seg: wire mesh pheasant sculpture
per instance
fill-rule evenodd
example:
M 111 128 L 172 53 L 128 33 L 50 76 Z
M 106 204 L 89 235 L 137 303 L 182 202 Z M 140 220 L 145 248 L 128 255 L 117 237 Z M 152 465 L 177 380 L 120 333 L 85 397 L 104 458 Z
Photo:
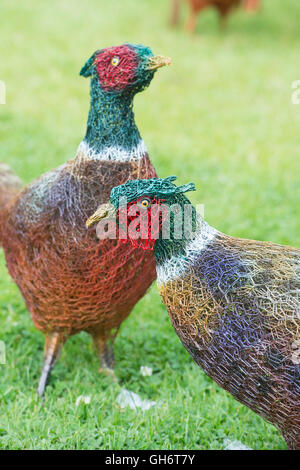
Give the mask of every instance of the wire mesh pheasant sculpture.
M 255 12 L 260 9 L 261 0 L 244 0 L 243 4 L 246 11 L 251 12 Z
M 197 24 L 198 15 L 206 9 L 211 7 L 217 10 L 219 14 L 220 20 L 220 26 L 223 27 L 225 26 L 228 15 L 232 12 L 232 10 L 240 5 L 242 0 L 186 0 L 189 5 L 189 15 L 185 25 L 186 30 L 190 32 L 195 32 Z M 182 2 L 182 0 L 172 0 L 171 24 L 174 26 L 179 23 L 179 19 L 180 5 Z
M 170 178 L 130 181 L 112 190 L 110 198 L 110 206 L 100 207 L 87 223 L 92 224 L 115 213 L 124 238 L 124 226 L 127 237 L 133 246 L 154 249 L 159 292 L 167 308 L 174 328 L 184 346 L 199 366 L 219 385 L 229 392 L 239 401 L 275 425 L 282 433 L 290 449 L 300 449 L 300 249 L 264 242 L 234 238 L 226 235 L 209 226 L 196 211 L 184 193 L 196 189 L 192 183 L 178 187 L 173 184 L 176 177 Z M 132 217 L 134 204 L 137 211 Z
M 86 134 L 78 149 L 76 157 L 58 168 L 45 174 L 28 186 L 5 206 L 0 214 L 1 226 L 1 240 L 10 274 L 19 287 L 36 327 L 46 334 L 43 369 L 38 388 L 39 395 L 43 394 L 52 368 L 67 338 L 81 331 L 91 334 L 102 363 L 102 369 L 112 369 L 114 364 L 112 346 L 120 325 L 151 284 L 155 278 L 155 266 L 153 254 L 135 250 L 115 240 L 98 240 L 93 231 L 86 231 L 85 220 L 96 208 L 99 203 L 108 200 L 112 188 L 132 178 L 152 178 L 156 173 L 135 122 L 133 110 L 133 97 L 149 86 L 157 69 L 170 63 L 170 59 L 154 55 L 149 48 L 141 45 L 125 44 L 96 51 L 85 64 L 80 74 L 91 79 L 91 101 Z

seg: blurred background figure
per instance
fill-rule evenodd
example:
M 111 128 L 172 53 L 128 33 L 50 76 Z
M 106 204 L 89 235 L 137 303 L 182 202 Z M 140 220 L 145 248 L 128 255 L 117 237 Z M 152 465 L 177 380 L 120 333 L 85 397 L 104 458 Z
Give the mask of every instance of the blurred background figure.
M 257 11 L 259 9 L 261 2 L 261 0 L 244 0 L 244 6 L 245 10 L 250 11 L 248 12 Z
M 242 0 L 187 0 L 189 7 L 190 12 L 187 20 L 185 24 L 185 29 L 190 32 L 194 33 L 196 28 L 197 22 L 198 14 L 202 11 L 209 7 L 216 8 L 220 16 L 220 27 L 223 28 L 226 24 L 227 17 L 234 8 L 239 6 L 242 2 Z M 179 22 L 180 4 L 183 0 L 172 0 L 171 23 L 174 27 Z M 255 11 L 259 8 L 260 0 L 244 0 L 243 4 L 245 9 L 248 11 Z
M 172 26 L 176 26 L 178 24 L 179 18 L 179 14 L 180 4 L 179 4 L 181 0 L 171 0 L 171 24 Z

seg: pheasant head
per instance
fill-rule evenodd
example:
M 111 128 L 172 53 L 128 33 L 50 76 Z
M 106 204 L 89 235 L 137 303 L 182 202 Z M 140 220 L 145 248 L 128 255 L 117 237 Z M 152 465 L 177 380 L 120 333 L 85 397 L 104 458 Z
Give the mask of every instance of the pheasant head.
M 160 256 L 167 250 L 170 254 L 174 254 L 184 247 L 191 236 L 191 232 L 195 230 L 197 225 L 197 215 L 194 208 L 184 193 L 195 190 L 195 185 L 191 183 L 181 186 L 174 185 L 175 175 L 164 179 L 156 178 L 145 180 L 130 180 L 124 184 L 112 189 L 109 203 L 101 206 L 86 222 L 88 227 L 102 219 L 115 218 L 119 229 L 119 237 L 133 244 L 133 246 L 151 250 L 155 248 L 155 257 Z
M 149 47 L 141 45 L 123 44 L 124 45 L 97 50 L 87 61 L 81 70 L 80 75 L 91 79 L 91 103 L 86 135 L 84 141 L 91 153 L 100 155 L 106 149 L 123 149 L 129 152 L 139 144 L 141 138 L 135 123 L 133 109 L 133 99 L 135 95 L 148 87 L 158 69 L 171 63 L 169 58 L 161 56 L 155 56 Z

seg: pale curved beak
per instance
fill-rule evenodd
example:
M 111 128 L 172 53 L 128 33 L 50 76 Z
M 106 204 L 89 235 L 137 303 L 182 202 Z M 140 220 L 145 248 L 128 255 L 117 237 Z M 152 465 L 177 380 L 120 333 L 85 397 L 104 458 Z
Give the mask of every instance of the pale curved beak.
M 106 203 L 108 204 L 102 204 L 91 217 L 90 216 L 86 222 L 86 226 L 89 228 L 90 227 L 101 220 L 105 218 L 114 218 L 116 214 L 115 207 L 110 203 Z
M 147 69 L 150 70 L 155 70 L 162 67 L 171 65 L 171 58 L 158 55 L 148 59 L 148 64 Z

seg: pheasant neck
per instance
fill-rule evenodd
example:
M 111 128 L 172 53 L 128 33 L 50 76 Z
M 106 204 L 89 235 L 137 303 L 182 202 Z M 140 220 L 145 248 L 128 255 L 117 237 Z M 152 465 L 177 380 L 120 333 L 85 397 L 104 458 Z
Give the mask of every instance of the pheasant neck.
M 169 223 L 164 222 L 162 232 L 158 240 L 155 242 L 154 253 L 157 265 L 161 265 L 174 257 L 184 256 L 187 244 L 193 239 L 196 234 L 200 216 L 185 195 L 178 195 L 172 202 L 172 204 L 169 208 Z M 165 228 L 169 226 L 169 230 Z
M 156 261 L 157 279 L 158 284 L 161 285 L 173 280 L 183 277 L 189 271 L 200 256 L 213 244 L 215 239 L 219 236 L 219 232 L 204 221 L 200 214 L 197 213 L 193 207 L 193 231 L 189 236 L 184 236 L 179 240 L 174 239 L 174 236 L 171 231 L 170 239 L 164 240 L 158 239 L 155 244 L 154 251 Z
M 133 108 L 133 96 L 129 94 L 127 95 L 122 94 L 104 93 L 97 84 L 92 81 L 91 88 L 91 100 L 86 133 L 83 143 L 91 155 L 95 158 L 116 160 L 137 159 L 145 153 L 142 143 L 140 134 L 135 123 Z

